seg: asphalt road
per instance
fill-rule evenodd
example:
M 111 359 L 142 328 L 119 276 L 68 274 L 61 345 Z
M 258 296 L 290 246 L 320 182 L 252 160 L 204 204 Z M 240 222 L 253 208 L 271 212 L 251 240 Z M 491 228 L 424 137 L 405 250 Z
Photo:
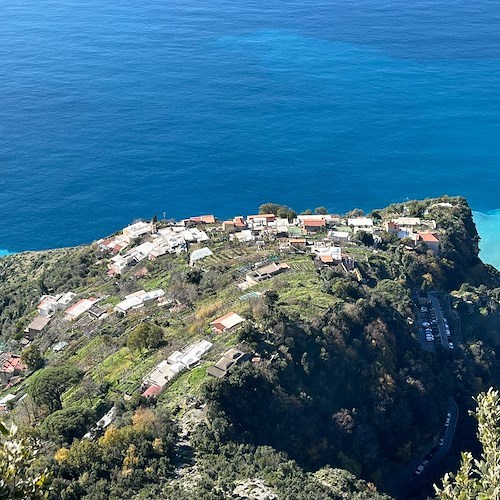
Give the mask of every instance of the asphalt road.
M 444 421 L 442 431 L 440 437 L 444 435 L 444 440 L 443 445 L 439 446 L 435 454 L 430 459 L 426 458 L 437 443 L 432 446 L 421 458 L 410 463 L 402 472 L 392 494 L 397 498 L 402 500 L 406 499 L 423 487 L 436 468 L 438 464 L 447 453 L 452 443 L 455 432 L 459 414 L 458 407 L 454 399 L 450 397 L 450 401 L 448 409 L 451 415 L 450 422 L 448 427 L 444 426 Z M 423 459 L 428 459 L 429 463 L 425 467 L 423 472 L 419 475 L 415 475 L 414 471 L 421 463 Z

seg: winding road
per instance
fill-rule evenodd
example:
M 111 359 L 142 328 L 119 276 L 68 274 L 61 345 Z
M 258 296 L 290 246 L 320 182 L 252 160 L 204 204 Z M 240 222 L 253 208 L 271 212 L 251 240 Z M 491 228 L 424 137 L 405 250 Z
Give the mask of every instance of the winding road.
M 443 432 L 439 435 L 444 438 L 444 443 L 440 446 L 436 444 L 428 450 L 423 457 L 410 463 L 402 472 L 392 494 L 399 499 L 406 499 L 421 488 L 422 488 L 434 471 L 441 460 L 448 452 L 453 440 L 459 415 L 458 407 L 454 399 L 450 397 L 448 410 L 451 415 L 449 425 L 443 427 Z M 415 474 L 416 468 L 421 464 L 424 459 L 429 461 L 420 475 Z M 434 454 L 429 458 L 430 454 L 432 454 L 432 450 L 436 450 Z

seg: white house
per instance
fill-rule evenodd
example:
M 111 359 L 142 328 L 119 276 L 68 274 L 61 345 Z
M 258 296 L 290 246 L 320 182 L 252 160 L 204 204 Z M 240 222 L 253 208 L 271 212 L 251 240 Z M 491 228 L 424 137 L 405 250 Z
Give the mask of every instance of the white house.
M 70 320 L 74 320 L 76 319 L 90 309 L 93 305 L 100 300 L 94 297 L 92 297 L 88 299 L 82 299 L 69 308 L 65 312 L 66 318 Z
M 59 310 L 64 310 L 71 302 L 76 296 L 76 294 L 72 292 L 65 292 L 67 293 L 62 293 L 55 296 L 47 295 L 42 296 L 40 303 L 37 306 L 38 311 L 40 316 L 49 317 Z
M 311 214 L 309 215 L 299 215 L 298 214 L 297 219 L 302 223 L 307 220 L 308 221 L 326 221 L 327 223 L 331 222 L 338 221 L 338 217 L 335 217 L 330 214 Z
M 140 245 L 131 249 L 123 255 L 117 255 L 111 259 L 108 266 L 110 270 L 113 274 L 120 274 L 125 268 L 131 264 L 140 262 L 146 258 L 155 248 L 155 244 L 152 242 L 145 242 Z
M 392 221 L 400 226 L 405 226 L 410 227 L 417 226 L 421 225 L 421 219 L 417 217 L 400 217 L 392 219 Z
M 177 374 L 186 369 L 190 369 L 195 364 L 201 360 L 202 356 L 212 348 L 213 344 L 206 340 L 202 340 L 194 344 L 188 346 L 181 351 L 176 351 L 170 355 L 167 359 L 158 364 L 143 380 L 143 384 L 148 386 L 155 385 L 161 388 L 169 381 L 173 379 Z
M 143 290 L 138 291 L 133 293 L 126 296 L 124 300 L 117 304 L 114 309 L 117 312 L 126 313 L 130 310 L 137 309 L 144 306 L 144 304 L 150 301 L 158 299 L 164 296 L 165 292 L 161 289 L 158 289 L 147 292 Z
M 328 237 L 331 241 L 341 243 L 346 243 L 349 241 L 350 237 L 350 233 L 346 231 L 336 231 L 332 230 L 328 232 Z
M 230 235 L 230 240 L 232 241 L 235 239 L 239 240 L 237 241 L 248 243 L 254 241 L 254 237 L 251 230 L 242 230 L 242 231 Z
M 200 260 L 210 256 L 214 254 L 213 253 L 208 247 L 203 247 L 203 248 L 195 250 L 191 253 L 190 258 L 190 266 L 192 267 L 195 263 L 196 262 Z
M 348 226 L 351 226 L 355 228 L 372 228 L 374 225 L 373 220 L 372 218 L 364 217 L 358 217 L 356 218 L 349 218 L 348 221 Z
M 130 240 L 140 237 L 151 232 L 151 224 L 143 221 L 139 221 L 126 227 L 122 230 L 123 235 Z
M 330 245 L 318 243 L 311 247 L 311 252 L 316 255 L 320 257 L 327 256 L 331 257 L 333 261 L 342 261 L 342 251 L 341 247 Z

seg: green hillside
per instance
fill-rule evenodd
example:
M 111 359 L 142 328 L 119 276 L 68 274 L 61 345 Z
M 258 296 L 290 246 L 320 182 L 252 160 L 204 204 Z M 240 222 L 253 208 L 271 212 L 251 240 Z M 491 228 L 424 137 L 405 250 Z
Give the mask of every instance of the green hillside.
M 208 241 L 188 243 L 186 252 L 170 253 L 129 265 L 119 274 L 109 272 L 113 256 L 100 242 L 76 248 L 16 254 L 0 259 L 0 350 L 19 355 L 26 369 L 2 385 L 3 420 L 16 422 L 22 435 L 39 440 L 42 449 L 33 467 L 52 471 L 50 498 L 76 499 L 125 498 L 307 498 L 383 498 L 385 492 L 396 496 L 404 467 L 423 456 L 438 440 L 452 395 L 464 413 L 473 406 L 472 395 L 499 383 L 499 336 L 500 273 L 478 259 L 478 237 L 469 208 L 464 198 L 443 198 L 393 205 L 369 215 L 375 226 L 356 231 L 346 215 L 306 234 L 305 223 L 293 223 L 287 236 L 268 229 L 254 232 L 252 241 L 240 241 L 220 224 L 187 224 L 208 235 Z M 50 321 L 38 334 L 24 332 L 36 316 L 41 296 L 55 297 L 66 292 L 76 293 L 71 305 L 83 299 L 97 300 L 92 309 L 71 320 L 63 307 L 50 314 Z M 430 292 L 437 297 L 450 324 L 454 348 L 422 340 L 420 311 Z M 176 364 L 168 358 L 177 351 L 183 354 L 203 339 L 211 344 L 208 351 L 165 383 L 154 398 L 141 395 L 150 384 L 146 377 L 163 361 L 168 369 Z M 458 449 L 467 449 L 475 436 L 465 417 L 459 423 L 448 461 L 453 467 Z M 218 379 L 206 373 L 231 347 L 246 355 Z M 164 294 L 124 313 L 115 307 L 134 292 L 161 290 Z M 333 231 L 349 233 L 349 241 L 336 242 L 339 258 L 321 260 L 325 239 L 331 241 Z M 231 312 L 245 320 L 237 326 L 217 334 L 209 323 Z M 409 237 L 389 231 L 387 223 L 396 219 L 416 225 Z M 287 264 L 274 275 L 250 281 L 256 269 L 273 268 Z M 190 265 L 192 251 L 208 246 L 213 254 Z M 127 250 L 156 238 L 145 234 L 132 242 Z M 424 238 L 431 233 L 439 243 L 439 251 L 433 251 Z M 95 426 L 104 415 L 112 415 L 104 430 Z M 295 243 L 298 231 L 307 243 Z

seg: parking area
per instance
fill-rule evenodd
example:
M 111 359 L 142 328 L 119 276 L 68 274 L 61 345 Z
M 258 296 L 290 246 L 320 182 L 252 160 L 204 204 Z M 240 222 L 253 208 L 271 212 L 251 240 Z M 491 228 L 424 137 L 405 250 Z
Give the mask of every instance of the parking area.
M 418 334 L 419 341 L 423 349 L 429 351 L 435 351 L 436 347 L 441 347 L 447 350 L 453 350 L 455 346 L 453 342 L 450 326 L 447 319 L 444 314 L 442 306 L 439 299 L 434 295 L 428 294 L 426 299 L 419 298 L 418 314 L 417 318 Z

